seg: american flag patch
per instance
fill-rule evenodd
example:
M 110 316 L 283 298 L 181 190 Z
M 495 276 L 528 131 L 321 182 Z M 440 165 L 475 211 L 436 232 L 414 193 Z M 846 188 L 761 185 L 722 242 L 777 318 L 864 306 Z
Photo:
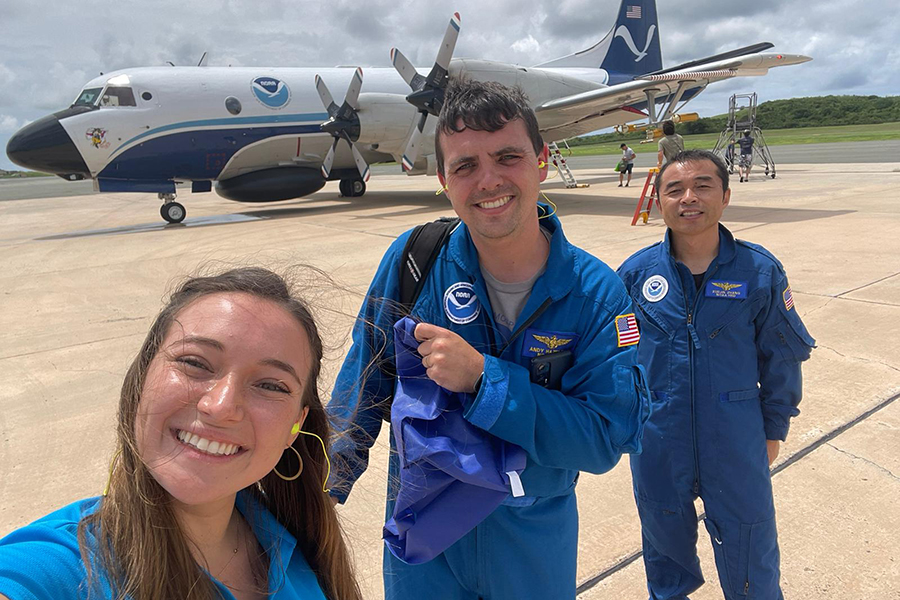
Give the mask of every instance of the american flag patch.
M 785 305 L 787 311 L 789 311 L 793 308 L 794 304 L 790 284 L 784 291 L 783 294 L 783 298 Z
M 617 335 L 618 347 L 624 347 L 638 344 L 640 338 L 640 334 L 634 313 L 617 316 L 615 320 L 615 324 Z
M 633 19 L 641 19 L 641 14 L 642 6 L 626 6 L 626 18 Z

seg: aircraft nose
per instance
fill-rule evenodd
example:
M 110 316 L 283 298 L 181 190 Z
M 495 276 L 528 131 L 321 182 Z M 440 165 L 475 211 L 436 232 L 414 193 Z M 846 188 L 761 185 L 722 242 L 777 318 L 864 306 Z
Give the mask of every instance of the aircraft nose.
M 54 115 L 48 115 L 22 128 L 11 137 L 6 148 L 7 155 L 12 162 L 27 169 L 61 175 L 79 174 L 89 177 L 90 173 L 80 153 L 71 138 Z

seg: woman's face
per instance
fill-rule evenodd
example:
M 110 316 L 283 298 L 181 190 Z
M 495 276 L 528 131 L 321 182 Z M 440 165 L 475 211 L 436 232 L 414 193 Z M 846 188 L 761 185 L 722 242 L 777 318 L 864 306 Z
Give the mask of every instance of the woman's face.
M 300 406 L 304 387 L 316 384 L 307 380 L 312 358 L 306 333 L 290 313 L 272 302 L 242 293 L 219 293 L 202 297 L 185 307 L 176 317 L 148 369 L 135 425 L 139 453 L 155 479 L 178 501 L 194 506 L 223 499 L 263 478 L 277 463 L 284 450 L 293 442 L 292 424 L 304 421 L 309 408 Z

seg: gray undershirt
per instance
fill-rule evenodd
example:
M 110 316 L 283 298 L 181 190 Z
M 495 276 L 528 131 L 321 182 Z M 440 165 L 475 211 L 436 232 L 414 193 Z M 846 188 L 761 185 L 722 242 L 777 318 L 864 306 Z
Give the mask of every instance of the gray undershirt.
M 527 303 L 534 284 L 545 271 L 547 265 L 546 260 L 541 267 L 532 277 L 525 281 L 509 283 L 500 281 L 490 274 L 487 269 L 481 266 L 481 271 L 485 281 L 494 319 L 505 343 L 513 332 L 516 321 Z M 541 227 L 542 233 L 550 243 L 550 233 Z

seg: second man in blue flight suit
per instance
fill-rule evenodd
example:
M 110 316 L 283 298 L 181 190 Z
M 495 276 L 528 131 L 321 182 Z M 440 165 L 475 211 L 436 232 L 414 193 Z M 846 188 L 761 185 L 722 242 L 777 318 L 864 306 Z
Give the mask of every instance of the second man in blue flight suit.
M 663 167 L 658 177 L 659 203 L 668 229 L 664 240 L 634 254 L 618 270 L 636 305 L 641 334 L 639 361 L 646 367 L 653 397 L 651 418 L 644 429 L 643 454 L 631 458 L 634 490 L 642 527 L 643 555 L 651 600 L 682 600 L 704 583 L 696 550 L 698 524 L 693 500 L 701 496 L 706 513 L 705 524 L 712 542 L 721 585 L 727 600 L 781 600 L 779 557 L 769 466 L 776 456 L 801 399 L 801 362 L 807 359 L 814 344 L 797 313 L 785 272 L 777 259 L 760 246 L 736 239 L 718 222 L 730 198 L 727 169 L 719 157 L 705 150 L 682 151 Z

